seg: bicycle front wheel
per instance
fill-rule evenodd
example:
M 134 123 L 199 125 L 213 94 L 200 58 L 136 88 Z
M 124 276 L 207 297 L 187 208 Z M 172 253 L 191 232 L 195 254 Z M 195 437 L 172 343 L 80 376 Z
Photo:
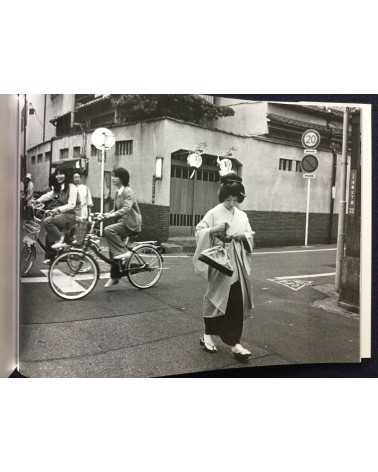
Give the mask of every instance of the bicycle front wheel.
M 131 284 L 135 287 L 141 289 L 146 289 L 152 287 L 157 284 L 161 276 L 163 263 L 160 253 L 152 246 L 141 246 L 133 250 L 133 255 L 129 258 L 126 270 L 127 276 Z
M 78 251 L 68 251 L 60 255 L 55 259 L 50 267 L 48 275 L 49 284 L 54 293 L 61 298 L 67 300 L 76 300 L 81 299 L 88 295 L 96 286 L 99 276 L 99 269 L 97 263 L 89 254 Z M 85 267 L 85 274 L 81 271 Z

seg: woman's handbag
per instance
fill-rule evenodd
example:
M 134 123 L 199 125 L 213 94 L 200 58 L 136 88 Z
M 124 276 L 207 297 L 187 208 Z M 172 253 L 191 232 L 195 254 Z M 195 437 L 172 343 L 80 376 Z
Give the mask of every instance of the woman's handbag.
M 227 252 L 225 248 L 221 246 L 215 246 L 201 252 L 201 253 L 198 259 L 203 262 L 214 268 L 224 274 L 231 277 L 233 273 L 233 269 L 230 262 Z

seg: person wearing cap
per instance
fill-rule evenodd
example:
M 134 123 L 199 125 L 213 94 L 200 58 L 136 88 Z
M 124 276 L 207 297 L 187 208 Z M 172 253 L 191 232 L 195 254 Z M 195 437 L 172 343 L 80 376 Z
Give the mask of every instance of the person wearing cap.
M 237 207 L 245 199 L 245 191 L 240 177 L 233 173 L 221 176 L 221 184 L 218 194 L 219 204 L 207 212 L 196 228 L 196 237 L 197 245 L 193 260 L 196 273 L 204 277 L 209 284 L 203 300 L 202 311 L 204 322 L 204 336 L 199 340 L 204 350 L 211 353 L 218 352 L 213 336 L 219 336 L 223 342 L 231 348 L 232 355 L 239 361 L 244 362 L 250 360 L 251 352 L 241 345 L 241 339 L 244 319 L 250 316 L 253 306 L 251 276 L 252 271 L 251 258 L 253 247 L 253 233 L 246 213 Z M 231 276 L 223 273 L 215 268 L 204 263 L 199 258 L 203 251 L 214 246 L 223 246 L 226 250 L 229 263 L 233 269 Z
M 32 205 L 34 193 L 34 185 L 32 181 L 32 177 L 31 173 L 27 172 L 24 184 L 24 201 L 25 215 L 25 219 L 32 219 L 33 217 L 33 209 Z

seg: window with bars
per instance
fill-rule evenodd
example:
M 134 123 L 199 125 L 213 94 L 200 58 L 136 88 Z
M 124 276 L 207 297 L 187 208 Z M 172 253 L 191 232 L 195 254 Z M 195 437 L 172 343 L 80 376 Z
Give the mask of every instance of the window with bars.
M 60 149 L 60 158 L 61 160 L 66 159 L 68 159 L 69 155 L 69 149 L 67 148 L 62 148 L 64 149 Z
M 191 214 L 171 213 L 170 216 L 170 225 L 173 226 L 194 226 L 198 224 L 203 217 L 203 215 L 199 215 L 199 214 L 194 215 L 194 225 L 193 222 L 193 215 Z
M 296 164 L 295 171 L 298 172 L 302 172 L 301 161 L 296 160 L 296 162 L 295 160 Z
M 36 162 L 36 156 L 34 155 L 32 156 L 31 157 L 31 163 L 33 166 Z
M 81 154 L 81 147 L 79 146 L 75 146 L 73 149 L 73 157 L 75 158 L 79 158 Z
M 215 170 L 211 170 L 197 169 L 195 176 L 196 180 L 214 182 L 218 182 L 220 179 L 219 172 Z M 193 171 L 194 170 L 190 168 L 181 166 L 173 165 L 171 167 L 171 177 L 178 178 L 189 179 Z
M 45 155 L 45 159 L 46 163 L 48 161 L 50 161 L 51 156 L 51 152 L 46 152 Z
M 43 160 L 43 154 L 38 154 L 37 157 L 37 163 L 41 163 Z
M 122 141 L 117 141 L 116 143 L 115 154 L 118 155 L 132 155 L 133 153 L 133 140 L 126 140 Z
M 289 159 L 280 158 L 279 163 L 279 170 L 287 171 L 291 171 L 292 169 L 292 163 L 293 161 Z

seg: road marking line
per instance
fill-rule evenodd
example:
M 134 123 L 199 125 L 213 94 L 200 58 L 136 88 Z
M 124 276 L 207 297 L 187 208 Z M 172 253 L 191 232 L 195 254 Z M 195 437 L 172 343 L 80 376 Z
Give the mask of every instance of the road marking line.
M 321 249 L 311 249 L 295 250 L 273 251 L 257 251 L 253 253 L 254 257 L 256 255 L 263 255 L 284 254 L 288 254 L 307 253 L 320 252 L 335 251 L 338 249 L 336 248 L 325 248 Z M 194 256 L 192 255 L 164 255 L 163 253 L 163 258 L 191 258 Z
M 164 253 L 162 257 L 165 259 L 166 258 L 190 258 L 194 256 L 189 255 L 165 255 Z
M 273 278 L 268 280 L 283 280 L 300 279 L 311 278 L 326 277 L 333 276 L 337 273 L 332 273 L 313 274 L 303 275 L 286 276 L 276 277 Z
M 45 277 L 22 277 L 21 279 L 21 283 L 41 283 L 48 282 L 48 279 Z
M 306 250 L 295 250 L 289 251 L 291 250 L 285 251 L 274 251 L 258 252 L 254 252 L 253 255 L 262 255 L 281 254 L 290 254 L 303 253 L 322 252 L 331 251 L 335 251 L 338 249 L 334 248 L 327 248 L 323 249 L 316 249 L 310 250 L 312 249 Z
M 21 283 L 47 283 L 48 281 L 48 270 L 44 269 L 40 271 L 45 275 L 42 277 L 37 277 L 39 276 L 31 277 L 23 277 L 20 279 Z M 87 280 L 91 278 L 92 277 L 88 277 L 88 274 L 77 274 L 75 277 L 76 280 Z M 106 279 L 110 278 L 110 274 L 111 273 L 107 272 L 105 273 L 101 273 L 99 277 L 101 279 Z M 163 267 L 162 270 L 168 270 L 171 268 L 167 267 Z
M 305 281 L 290 279 L 279 280 L 277 279 L 268 279 L 269 281 L 285 286 L 290 289 L 294 291 L 298 291 L 308 286 L 311 286 L 313 282 L 311 281 Z

